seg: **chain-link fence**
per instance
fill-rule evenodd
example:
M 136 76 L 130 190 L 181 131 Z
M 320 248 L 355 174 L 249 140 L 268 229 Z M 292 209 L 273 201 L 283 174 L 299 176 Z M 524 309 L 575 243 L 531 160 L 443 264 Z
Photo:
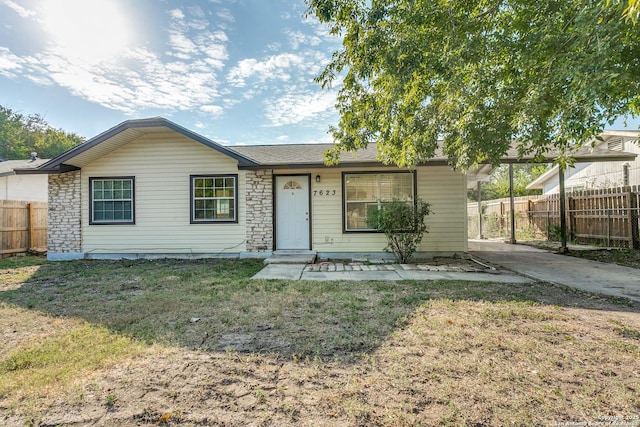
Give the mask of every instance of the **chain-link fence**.
M 575 192 L 568 195 L 566 201 L 567 237 L 571 242 L 613 247 L 640 248 L 640 187 L 621 187 L 621 188 Z M 559 241 L 561 237 L 559 199 L 557 195 L 521 197 L 514 199 L 515 238 L 520 241 L 539 240 Z M 511 205 L 508 198 L 481 202 L 482 217 L 478 213 L 478 203 L 468 203 L 468 238 L 500 238 L 509 239 L 511 235 Z

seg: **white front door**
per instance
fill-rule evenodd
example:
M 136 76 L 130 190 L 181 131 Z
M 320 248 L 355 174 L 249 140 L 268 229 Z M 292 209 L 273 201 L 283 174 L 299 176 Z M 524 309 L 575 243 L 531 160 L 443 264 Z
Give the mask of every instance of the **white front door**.
M 310 233 L 309 176 L 295 175 L 291 176 L 276 176 L 275 183 L 276 191 L 275 189 L 276 198 L 275 202 L 276 218 L 276 249 L 281 250 L 310 250 Z

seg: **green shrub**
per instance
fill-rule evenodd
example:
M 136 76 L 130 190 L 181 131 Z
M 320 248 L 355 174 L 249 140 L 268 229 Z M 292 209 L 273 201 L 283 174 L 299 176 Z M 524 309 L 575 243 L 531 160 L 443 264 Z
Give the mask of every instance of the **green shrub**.
M 395 199 L 391 201 L 382 202 L 379 210 L 375 210 L 370 213 L 367 220 L 368 226 L 384 233 L 387 239 L 387 245 L 384 251 L 393 253 L 397 261 L 401 263 L 408 262 L 417 249 L 418 244 L 422 241 L 423 235 L 428 231 L 425 223 L 425 219 L 431 212 L 430 204 L 418 198 L 413 203 Z
M 549 224 L 547 228 L 547 232 L 548 240 L 551 241 L 560 241 L 561 239 L 562 231 L 560 225 L 554 224 Z

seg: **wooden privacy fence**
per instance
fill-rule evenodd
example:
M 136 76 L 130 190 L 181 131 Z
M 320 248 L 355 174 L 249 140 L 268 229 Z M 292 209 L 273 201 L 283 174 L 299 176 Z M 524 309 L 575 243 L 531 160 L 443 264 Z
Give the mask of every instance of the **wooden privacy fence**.
M 572 241 L 614 247 L 640 248 L 640 186 L 578 191 L 567 194 L 566 201 L 566 210 L 568 238 Z M 549 240 L 559 240 L 560 232 L 560 200 L 558 194 L 543 196 L 516 197 L 514 208 L 515 216 L 516 240 L 525 240 L 545 238 Z M 510 235 L 510 202 L 508 198 L 483 202 L 483 212 L 482 237 L 506 237 Z M 475 238 L 480 234 L 477 203 L 468 203 L 469 225 L 469 236 Z
M 7 201 L 0 199 L 0 257 L 4 257 L 12 254 L 28 252 L 30 250 L 38 252 L 45 252 L 47 245 L 47 203 L 43 202 Z

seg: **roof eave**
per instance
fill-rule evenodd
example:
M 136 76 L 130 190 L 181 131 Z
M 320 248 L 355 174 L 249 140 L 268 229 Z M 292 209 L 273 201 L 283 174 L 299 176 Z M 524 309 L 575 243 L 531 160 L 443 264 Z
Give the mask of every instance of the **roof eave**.
M 61 164 L 56 167 L 44 168 L 40 167 L 31 169 L 14 169 L 16 175 L 22 175 L 51 174 L 57 174 L 80 170 L 81 168 L 71 165 L 65 164 Z
M 158 117 L 154 118 L 130 120 L 121 123 L 115 126 L 87 141 L 71 149 L 57 157 L 42 165 L 37 169 L 46 170 L 55 170 L 61 165 L 80 154 L 85 152 L 116 135 L 128 129 L 133 129 L 157 127 L 165 127 L 183 135 L 236 160 L 239 165 L 245 166 L 256 165 L 256 163 L 250 159 L 231 149 L 227 148 L 181 126 L 164 118 Z
M 292 164 L 275 164 L 263 163 L 246 166 L 239 166 L 238 168 L 242 170 L 280 169 L 294 169 L 317 168 L 342 168 L 365 167 L 398 167 L 393 164 L 387 164 L 377 161 L 352 161 L 348 162 L 340 162 L 336 165 L 327 165 L 321 162 L 298 163 Z M 422 167 L 427 166 L 438 166 L 449 165 L 445 160 L 434 160 L 422 163 L 416 166 Z

